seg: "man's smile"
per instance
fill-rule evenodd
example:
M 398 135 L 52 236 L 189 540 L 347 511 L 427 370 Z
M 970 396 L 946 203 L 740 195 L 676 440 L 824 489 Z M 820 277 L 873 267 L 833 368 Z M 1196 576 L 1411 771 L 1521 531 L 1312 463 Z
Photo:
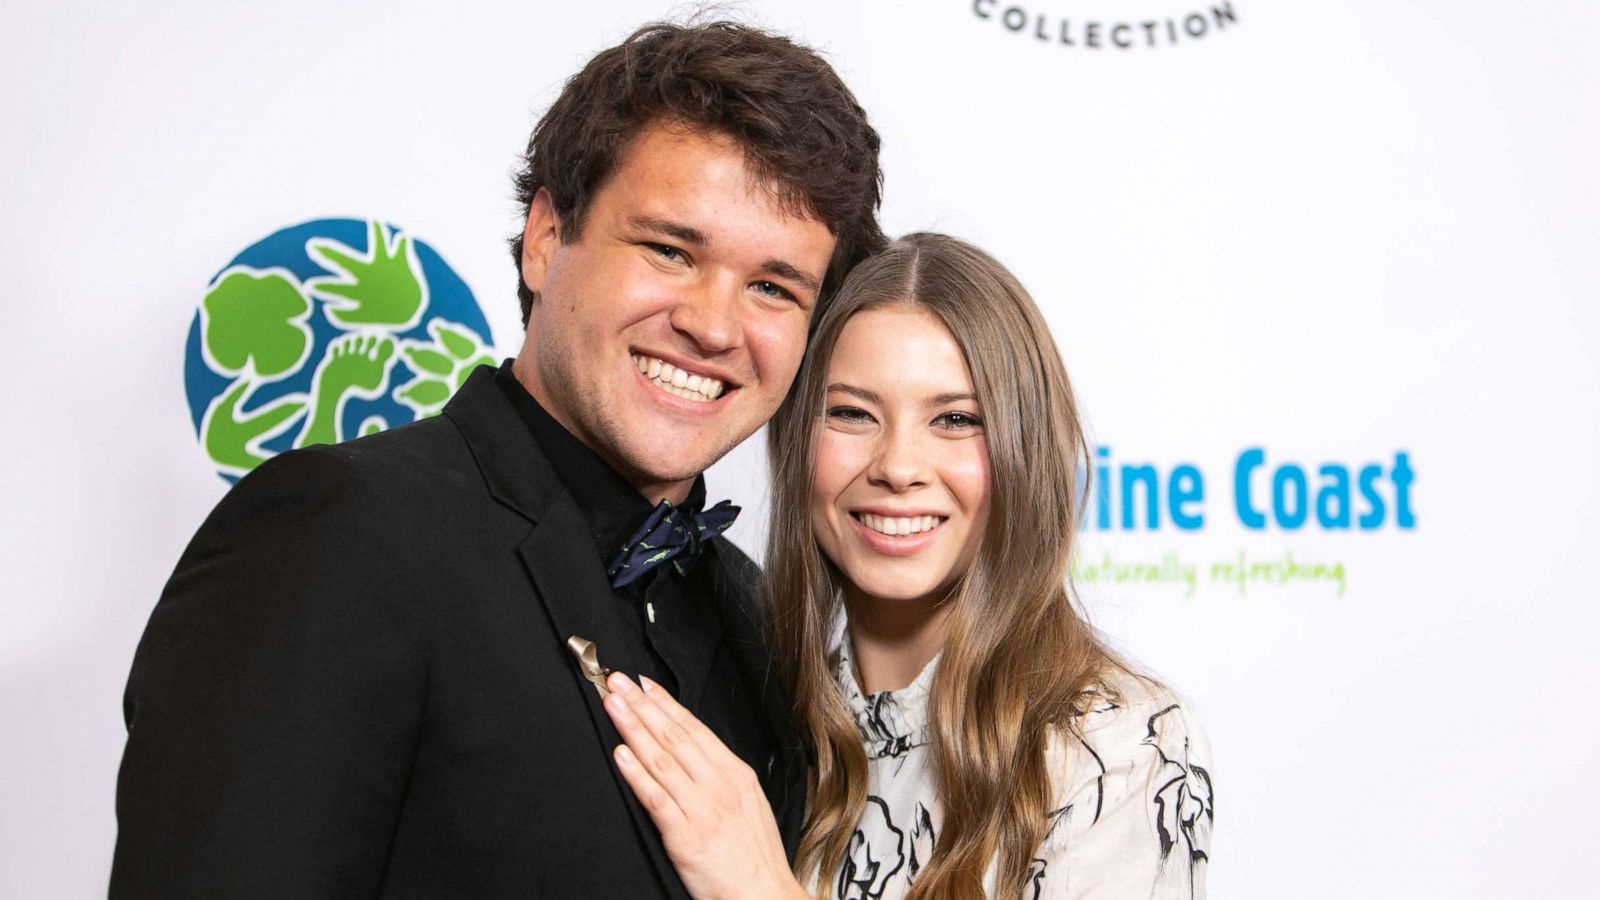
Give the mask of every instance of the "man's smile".
M 675 365 L 653 356 L 631 353 L 633 364 L 652 386 L 673 395 L 694 402 L 709 403 L 715 401 L 728 387 L 724 380 Z

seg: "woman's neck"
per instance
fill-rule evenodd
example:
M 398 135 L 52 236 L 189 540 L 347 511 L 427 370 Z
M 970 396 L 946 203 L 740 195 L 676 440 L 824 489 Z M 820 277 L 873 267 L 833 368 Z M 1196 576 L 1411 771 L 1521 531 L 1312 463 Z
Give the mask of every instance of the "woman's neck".
M 853 655 L 864 695 L 903 689 L 910 685 L 943 647 L 946 639 L 949 605 L 941 601 L 894 601 L 870 597 L 848 587 L 844 591 Z

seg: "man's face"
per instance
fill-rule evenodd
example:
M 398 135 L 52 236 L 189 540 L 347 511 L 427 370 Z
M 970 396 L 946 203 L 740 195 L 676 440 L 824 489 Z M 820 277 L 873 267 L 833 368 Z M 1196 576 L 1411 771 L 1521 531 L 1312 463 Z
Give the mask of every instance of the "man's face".
M 821 221 L 787 214 L 747 171 L 742 149 L 723 137 L 655 126 L 640 133 L 589 206 L 579 241 L 561 243 L 559 223 L 543 190 L 533 200 L 524 236 L 523 278 L 538 295 L 515 370 L 519 380 L 549 413 L 651 499 L 681 500 L 695 477 L 769 419 L 789 388 L 802 356 L 810 318 L 835 240 Z

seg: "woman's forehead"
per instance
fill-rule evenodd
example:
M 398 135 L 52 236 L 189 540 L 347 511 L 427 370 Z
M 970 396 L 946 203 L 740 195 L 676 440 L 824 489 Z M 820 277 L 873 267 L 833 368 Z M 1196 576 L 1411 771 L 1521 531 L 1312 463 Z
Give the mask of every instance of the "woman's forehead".
M 974 394 L 973 385 L 964 355 L 951 332 L 937 316 L 922 307 L 899 305 L 866 310 L 852 317 L 843 327 L 828 366 L 828 389 L 852 388 L 881 396 L 926 398 Z

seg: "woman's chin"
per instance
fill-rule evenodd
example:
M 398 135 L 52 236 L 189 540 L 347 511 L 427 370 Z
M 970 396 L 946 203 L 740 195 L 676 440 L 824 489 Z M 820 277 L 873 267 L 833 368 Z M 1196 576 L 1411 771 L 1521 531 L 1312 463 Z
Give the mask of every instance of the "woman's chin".
M 908 577 L 906 573 L 893 571 L 893 567 L 885 567 L 888 571 L 854 572 L 847 571 L 843 573 L 854 589 L 854 593 L 864 601 L 898 604 L 914 604 L 944 594 L 943 579 L 932 577 L 919 578 Z

